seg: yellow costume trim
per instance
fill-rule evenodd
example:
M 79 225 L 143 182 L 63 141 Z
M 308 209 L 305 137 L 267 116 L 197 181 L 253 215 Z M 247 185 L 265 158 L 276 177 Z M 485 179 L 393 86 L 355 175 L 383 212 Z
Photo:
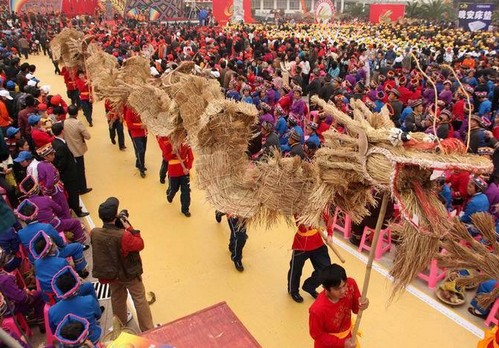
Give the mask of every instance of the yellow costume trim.
M 169 160 L 168 163 L 170 165 L 176 164 L 180 164 L 180 160 L 176 159 L 171 159 L 173 160 Z
M 331 335 L 336 337 L 340 339 L 344 339 L 350 334 L 353 327 L 353 322 L 352 322 L 349 328 L 339 333 L 328 333 Z M 357 334 L 356 343 L 356 348 L 361 348 L 358 338 L 359 337 L 361 337 L 361 333 L 360 330 Z M 496 348 L 495 346 L 494 348 Z
M 306 232 L 302 232 L 298 231 L 297 234 L 303 237 L 308 237 L 316 234 L 317 232 L 318 234 L 318 230 L 317 229 L 313 229 L 311 230 L 310 230 Z

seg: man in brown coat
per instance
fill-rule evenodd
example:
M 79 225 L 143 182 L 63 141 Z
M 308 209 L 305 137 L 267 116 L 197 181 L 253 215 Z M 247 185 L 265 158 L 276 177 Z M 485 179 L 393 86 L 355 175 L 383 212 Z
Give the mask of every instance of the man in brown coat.
M 24 55 L 24 56 L 27 61 L 28 57 L 29 49 L 30 45 L 28 41 L 25 37 L 21 37 L 18 41 L 20 50 L 21 51 L 20 53 Z
M 138 230 L 134 230 L 127 220 L 128 211 L 121 211 L 118 215 L 119 200 L 114 197 L 110 197 L 99 206 L 98 212 L 103 224 L 103 228 L 94 228 L 91 232 L 91 238 L 93 261 L 93 268 L 92 275 L 102 283 L 109 283 L 110 285 L 113 314 L 117 316 L 122 323 L 127 323 L 127 296 L 129 292 L 136 309 L 139 326 L 143 332 L 154 327 L 152 316 L 148 302 L 146 298 L 144 285 L 142 281 L 143 268 L 139 252 L 144 249 L 144 242 Z
M 64 121 L 64 138 L 71 152 L 75 158 L 77 166 L 79 178 L 79 190 L 80 194 L 85 194 L 91 191 L 92 189 L 87 187 L 87 183 L 86 179 L 85 170 L 84 155 L 88 148 L 86 144 L 86 140 L 90 140 L 91 136 L 82 122 L 77 119 L 78 110 L 75 105 L 70 105 L 68 108 L 68 112 L 69 118 Z

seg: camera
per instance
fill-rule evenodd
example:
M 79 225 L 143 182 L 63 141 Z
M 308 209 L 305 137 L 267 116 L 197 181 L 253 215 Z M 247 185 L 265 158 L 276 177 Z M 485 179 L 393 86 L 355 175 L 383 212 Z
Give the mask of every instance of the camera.
M 136 233 L 140 233 L 140 230 L 138 230 L 131 228 L 131 225 L 128 219 L 129 217 L 129 213 L 127 209 L 123 209 L 118 213 L 117 218 L 115 222 L 115 226 L 119 228 L 128 229 L 131 233 L 135 234 Z
M 116 227 L 121 228 L 125 228 L 125 224 L 129 224 L 128 217 L 129 219 L 129 213 L 127 209 L 124 209 L 119 212 L 115 223 Z

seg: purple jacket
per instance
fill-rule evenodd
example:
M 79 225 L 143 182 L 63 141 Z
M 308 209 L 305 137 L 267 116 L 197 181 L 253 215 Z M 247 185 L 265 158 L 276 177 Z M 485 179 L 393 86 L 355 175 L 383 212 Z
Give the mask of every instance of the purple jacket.
M 301 99 L 298 100 L 294 99 L 293 98 L 292 104 L 289 111 L 296 114 L 300 115 L 304 115 L 305 111 L 305 102 Z
M 274 121 L 274 117 L 270 114 L 269 113 L 265 113 L 259 117 L 259 122 L 261 123 L 265 121 L 269 122 L 273 124 L 275 123 Z
M 434 103 L 435 99 L 435 93 L 434 89 L 430 87 L 425 89 L 422 94 L 424 101 L 424 105 L 427 105 L 431 103 Z
M 43 223 L 50 223 L 55 216 L 60 217 L 64 216 L 64 212 L 60 205 L 56 203 L 53 199 L 47 196 L 40 196 L 36 195 L 38 196 L 33 196 L 28 199 L 33 202 L 38 208 L 38 213 L 37 220 Z
M 491 207 L 495 204 L 499 203 L 499 188 L 494 182 L 490 183 L 485 193 L 486 197 L 487 196 L 489 203 Z
M 21 305 L 28 305 L 30 300 L 28 294 L 23 290 L 19 288 L 16 281 L 15 276 L 4 271 L 0 271 L 0 290 L 6 299 L 14 303 L 16 306 Z
M 38 181 L 40 185 L 43 195 L 53 195 L 59 192 L 64 192 L 60 180 L 60 176 L 58 171 L 55 166 L 51 162 L 43 161 L 38 164 L 37 170 L 38 168 Z
M 443 101 L 448 105 L 451 103 L 453 98 L 452 91 L 448 90 L 444 90 L 439 94 L 438 99 Z

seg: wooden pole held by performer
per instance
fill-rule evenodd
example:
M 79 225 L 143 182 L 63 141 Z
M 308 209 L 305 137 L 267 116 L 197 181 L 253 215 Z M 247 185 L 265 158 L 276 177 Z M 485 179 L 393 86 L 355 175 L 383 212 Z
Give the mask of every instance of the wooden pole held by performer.
M 373 262 L 375 257 L 376 247 L 379 239 L 380 233 L 386 213 L 388 203 L 389 199 L 388 194 L 389 194 L 386 190 L 383 194 L 383 197 L 380 210 L 377 221 L 375 231 L 372 242 L 367 263 L 363 286 L 362 293 L 360 301 L 362 302 L 366 300 L 368 291 Z M 363 311 L 360 309 L 356 319 L 355 325 L 352 332 L 352 337 L 356 337 L 358 330 L 359 329 Z

